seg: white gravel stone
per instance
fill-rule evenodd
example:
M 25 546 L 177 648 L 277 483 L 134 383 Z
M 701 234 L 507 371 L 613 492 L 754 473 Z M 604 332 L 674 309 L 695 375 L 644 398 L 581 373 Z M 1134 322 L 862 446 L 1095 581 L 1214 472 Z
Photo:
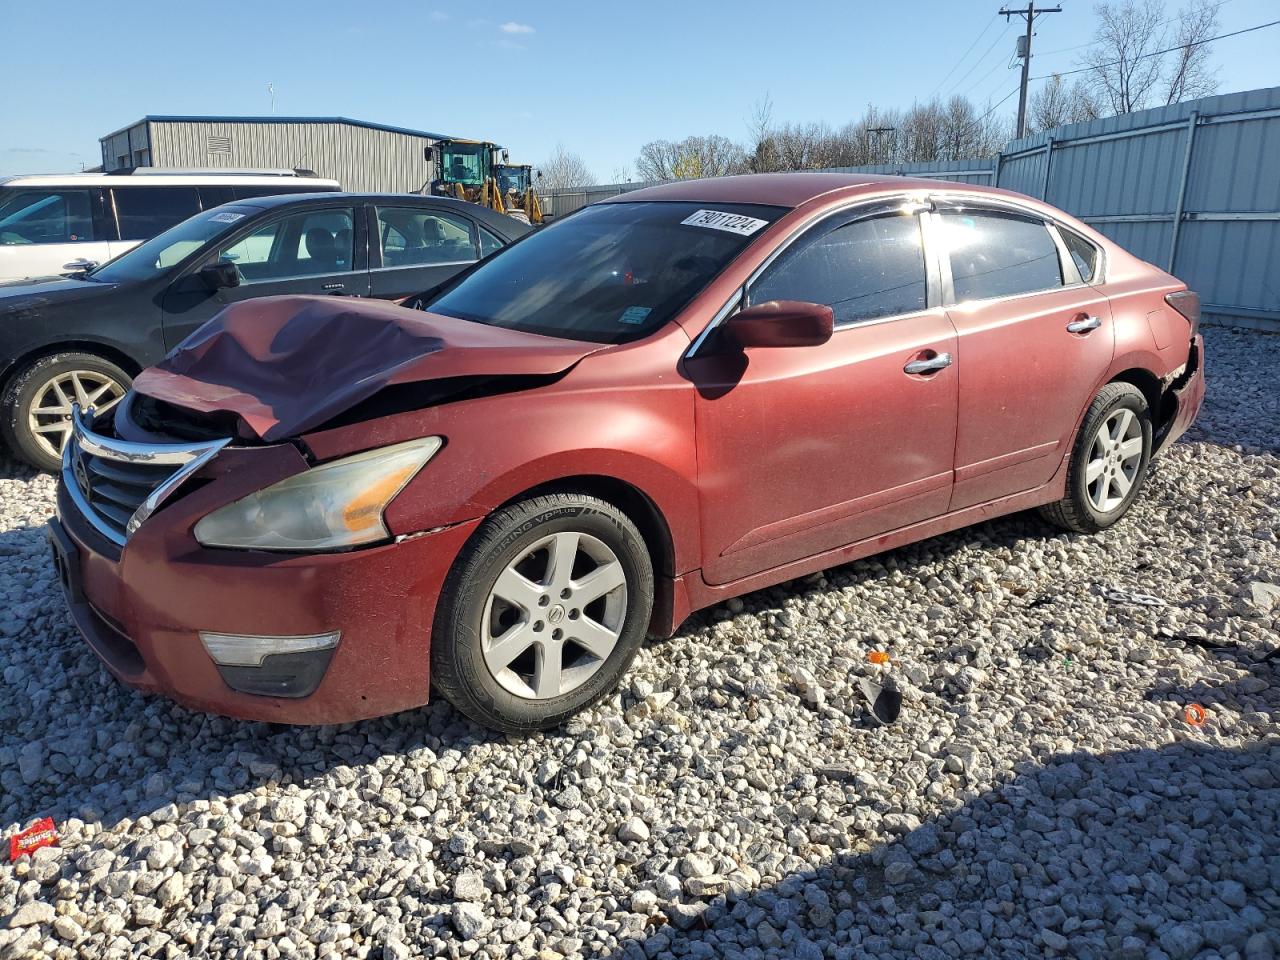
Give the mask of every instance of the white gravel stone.
M 280 727 L 211 717 L 127 688 L 109 675 L 74 632 L 50 566 L 43 525 L 53 509 L 53 479 L 3 461 L 0 474 L 0 817 L 6 837 L 47 813 L 58 823 L 61 845 L 0 869 L 0 956 L 269 958 L 494 957 L 547 960 L 674 958 L 1090 958 L 1275 960 L 1280 938 L 1280 640 L 1280 605 L 1262 585 L 1280 583 L 1280 396 L 1272 370 L 1276 337 L 1208 328 L 1209 399 L 1198 425 L 1159 459 L 1133 515 L 1098 536 L 1065 536 L 1026 514 L 1003 518 L 750 595 L 694 616 L 672 639 L 643 646 L 622 689 L 558 732 L 511 738 L 486 733 L 445 704 L 342 727 Z M 897 723 L 873 726 L 856 684 L 862 677 L 897 685 L 905 700 Z M 1161 607 L 1107 601 L 1108 586 L 1161 598 Z M 1203 726 L 1189 726 L 1182 710 L 1194 701 L 1207 710 Z M 888 652 L 888 666 L 869 664 L 869 651 Z

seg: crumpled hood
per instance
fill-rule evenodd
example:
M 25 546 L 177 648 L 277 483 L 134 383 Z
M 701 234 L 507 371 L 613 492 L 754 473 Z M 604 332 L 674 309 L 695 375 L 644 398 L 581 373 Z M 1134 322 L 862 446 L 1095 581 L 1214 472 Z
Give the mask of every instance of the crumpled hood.
M 564 371 L 603 345 L 524 333 L 414 310 L 379 301 L 325 296 L 280 296 L 231 304 L 174 349 L 162 362 L 140 374 L 132 383 L 136 392 L 201 414 L 236 414 L 262 441 L 275 441 L 317 427 L 388 386 L 429 380 L 494 375 L 553 375 Z

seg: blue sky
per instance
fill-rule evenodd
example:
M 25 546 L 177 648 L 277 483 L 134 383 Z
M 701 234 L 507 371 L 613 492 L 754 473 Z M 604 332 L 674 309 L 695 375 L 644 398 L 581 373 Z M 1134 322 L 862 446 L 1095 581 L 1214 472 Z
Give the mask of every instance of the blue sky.
M 338 115 L 496 141 L 509 147 L 513 161 L 539 163 L 560 143 L 583 156 L 600 181 L 632 164 L 642 143 L 712 131 L 741 139 L 753 105 L 768 93 L 777 120 L 843 122 L 860 114 L 867 103 L 900 108 L 937 94 L 966 93 L 979 102 L 998 100 L 1017 86 L 1017 69 L 1008 69 L 1017 25 L 993 16 L 1000 3 L 965 0 L 883 3 L 828 0 L 707 2 L 659 0 L 622 4 L 590 2 L 452 4 L 430 0 L 267 2 L 218 5 L 136 0 L 110 5 L 65 2 L 3 4 L 5 81 L 0 103 L 0 174 L 73 170 L 99 162 L 98 138 L 147 114 L 268 114 L 267 82 L 274 83 L 278 115 Z M 1221 93 L 1280 84 L 1280 26 L 1218 43 L 1215 52 Z M 1038 19 L 1033 75 L 1072 68 L 1095 20 L 1091 0 L 1059 0 L 1064 12 Z M 1277 0 L 1226 0 L 1219 12 L 1223 32 L 1279 18 Z

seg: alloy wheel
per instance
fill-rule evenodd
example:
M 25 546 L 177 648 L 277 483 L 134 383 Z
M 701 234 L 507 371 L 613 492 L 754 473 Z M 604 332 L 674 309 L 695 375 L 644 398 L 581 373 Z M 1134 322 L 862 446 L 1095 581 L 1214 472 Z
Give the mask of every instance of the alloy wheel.
M 626 574 L 617 556 L 602 540 L 582 532 L 559 532 L 541 539 L 522 551 L 500 573 L 490 591 L 482 612 L 481 639 L 485 664 L 497 682 L 511 694 L 526 699 L 547 700 L 581 686 L 601 668 L 619 642 L 627 611 Z
M 1121 506 L 1135 483 L 1144 453 L 1143 423 L 1129 408 L 1121 407 L 1112 412 L 1099 428 L 1091 445 L 1084 475 L 1088 497 L 1094 508 L 1101 513 L 1107 513 Z
M 125 395 L 126 389 L 113 378 L 105 374 L 88 370 L 73 370 L 53 375 L 37 390 L 28 412 L 28 429 L 38 444 L 54 457 L 60 457 L 72 430 L 72 404 L 78 404 L 83 411 L 92 408 L 101 413 L 113 407 Z

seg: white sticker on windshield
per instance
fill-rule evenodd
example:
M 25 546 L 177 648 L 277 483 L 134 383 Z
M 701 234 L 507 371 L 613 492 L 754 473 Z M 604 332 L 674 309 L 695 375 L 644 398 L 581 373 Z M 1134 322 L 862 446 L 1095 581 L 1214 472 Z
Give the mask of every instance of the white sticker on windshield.
M 652 308 L 641 306 L 630 306 L 624 310 L 618 321 L 625 324 L 642 324 L 651 312 Z
M 231 212 L 224 212 L 213 215 L 210 219 L 211 222 L 222 223 L 233 223 L 244 217 L 244 214 Z
M 768 224 L 768 221 L 747 216 L 714 210 L 700 209 L 682 221 L 681 225 L 691 225 L 726 231 L 745 236 L 749 236 Z

